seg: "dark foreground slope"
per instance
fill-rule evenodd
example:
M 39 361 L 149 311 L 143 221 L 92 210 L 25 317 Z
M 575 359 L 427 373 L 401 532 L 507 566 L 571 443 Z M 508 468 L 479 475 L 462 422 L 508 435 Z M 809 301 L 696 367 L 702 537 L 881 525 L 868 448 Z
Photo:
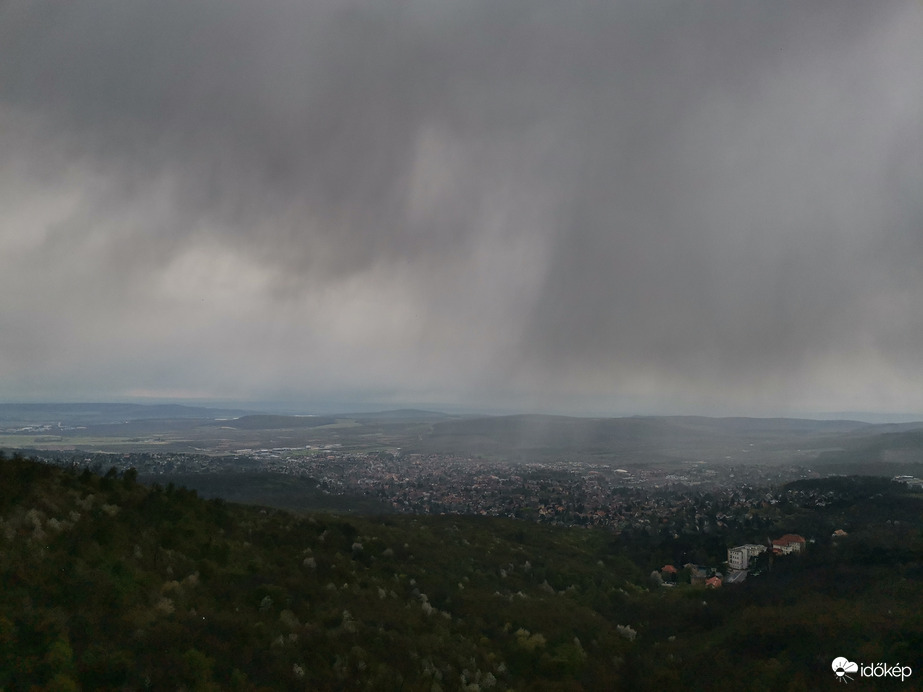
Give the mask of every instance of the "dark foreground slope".
M 827 548 L 803 560 L 777 560 L 770 576 L 716 591 L 693 586 L 652 587 L 636 540 L 629 560 L 622 539 L 608 532 L 545 527 L 528 523 L 470 517 L 345 517 L 329 514 L 299 515 L 202 499 L 190 490 L 140 486 L 132 474 L 70 472 L 20 459 L 0 461 L 0 689 L 30 689 L 361 689 L 384 690 L 814 689 L 836 683 L 829 663 L 835 656 L 912 665 L 917 677 L 923 643 L 923 573 L 920 526 L 914 506 L 903 509 L 900 532 L 881 536 L 881 550 Z

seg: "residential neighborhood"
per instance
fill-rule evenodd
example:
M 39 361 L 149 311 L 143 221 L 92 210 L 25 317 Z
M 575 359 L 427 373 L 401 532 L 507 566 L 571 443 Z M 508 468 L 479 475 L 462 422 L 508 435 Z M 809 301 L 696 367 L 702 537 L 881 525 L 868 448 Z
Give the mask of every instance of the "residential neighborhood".
M 685 584 L 714 588 L 740 583 L 771 568 L 772 560 L 800 556 L 814 539 L 845 541 L 851 528 L 849 523 L 805 536 L 792 531 L 798 524 L 780 523 L 784 517 L 849 502 L 848 486 L 822 480 L 814 470 L 793 466 L 738 466 L 692 463 L 680 474 L 675 465 L 616 468 L 567 460 L 511 464 L 484 458 L 442 454 L 405 454 L 397 449 L 386 452 L 356 452 L 329 445 L 319 448 L 241 449 L 237 455 L 216 456 L 170 453 L 143 453 L 114 455 L 75 453 L 52 458 L 56 463 L 134 468 L 150 482 L 166 482 L 175 477 L 195 487 L 195 478 L 219 473 L 230 479 L 256 473 L 288 475 L 312 481 L 320 494 L 344 498 L 366 498 L 386 511 L 415 514 L 461 514 L 511 518 L 553 525 L 607 529 L 620 544 L 646 546 L 653 539 L 662 547 L 653 570 L 665 588 Z

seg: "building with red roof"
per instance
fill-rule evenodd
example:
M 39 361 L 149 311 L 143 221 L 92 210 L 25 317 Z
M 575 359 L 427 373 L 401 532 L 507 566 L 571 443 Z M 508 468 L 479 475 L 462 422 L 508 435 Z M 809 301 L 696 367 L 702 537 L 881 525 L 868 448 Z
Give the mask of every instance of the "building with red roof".
M 796 534 L 786 534 L 780 538 L 772 541 L 773 551 L 780 554 L 801 553 L 804 551 L 806 542 L 804 538 Z

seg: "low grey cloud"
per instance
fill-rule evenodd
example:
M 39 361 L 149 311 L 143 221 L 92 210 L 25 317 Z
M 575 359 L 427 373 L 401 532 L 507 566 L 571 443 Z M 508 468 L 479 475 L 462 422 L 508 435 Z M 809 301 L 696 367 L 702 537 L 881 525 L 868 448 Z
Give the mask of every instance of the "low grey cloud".
M 13 2 L 0 6 L 0 359 L 0 391 L 6 400 L 154 397 L 370 401 L 587 412 L 687 412 L 755 414 L 857 409 L 923 411 L 918 344 L 923 336 L 923 176 L 922 7 L 908 2 L 557 2 L 165 1 Z

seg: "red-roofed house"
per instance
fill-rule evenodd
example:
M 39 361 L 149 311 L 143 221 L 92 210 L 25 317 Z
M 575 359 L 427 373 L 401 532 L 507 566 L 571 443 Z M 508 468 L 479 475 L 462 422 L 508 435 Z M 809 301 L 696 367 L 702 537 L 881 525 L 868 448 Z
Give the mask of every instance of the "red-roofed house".
M 804 538 L 795 534 L 786 534 L 780 538 L 772 541 L 773 551 L 783 554 L 798 553 L 803 553 L 806 542 Z
M 722 581 L 718 576 L 714 576 L 705 580 L 706 587 L 717 588 L 722 587 Z

